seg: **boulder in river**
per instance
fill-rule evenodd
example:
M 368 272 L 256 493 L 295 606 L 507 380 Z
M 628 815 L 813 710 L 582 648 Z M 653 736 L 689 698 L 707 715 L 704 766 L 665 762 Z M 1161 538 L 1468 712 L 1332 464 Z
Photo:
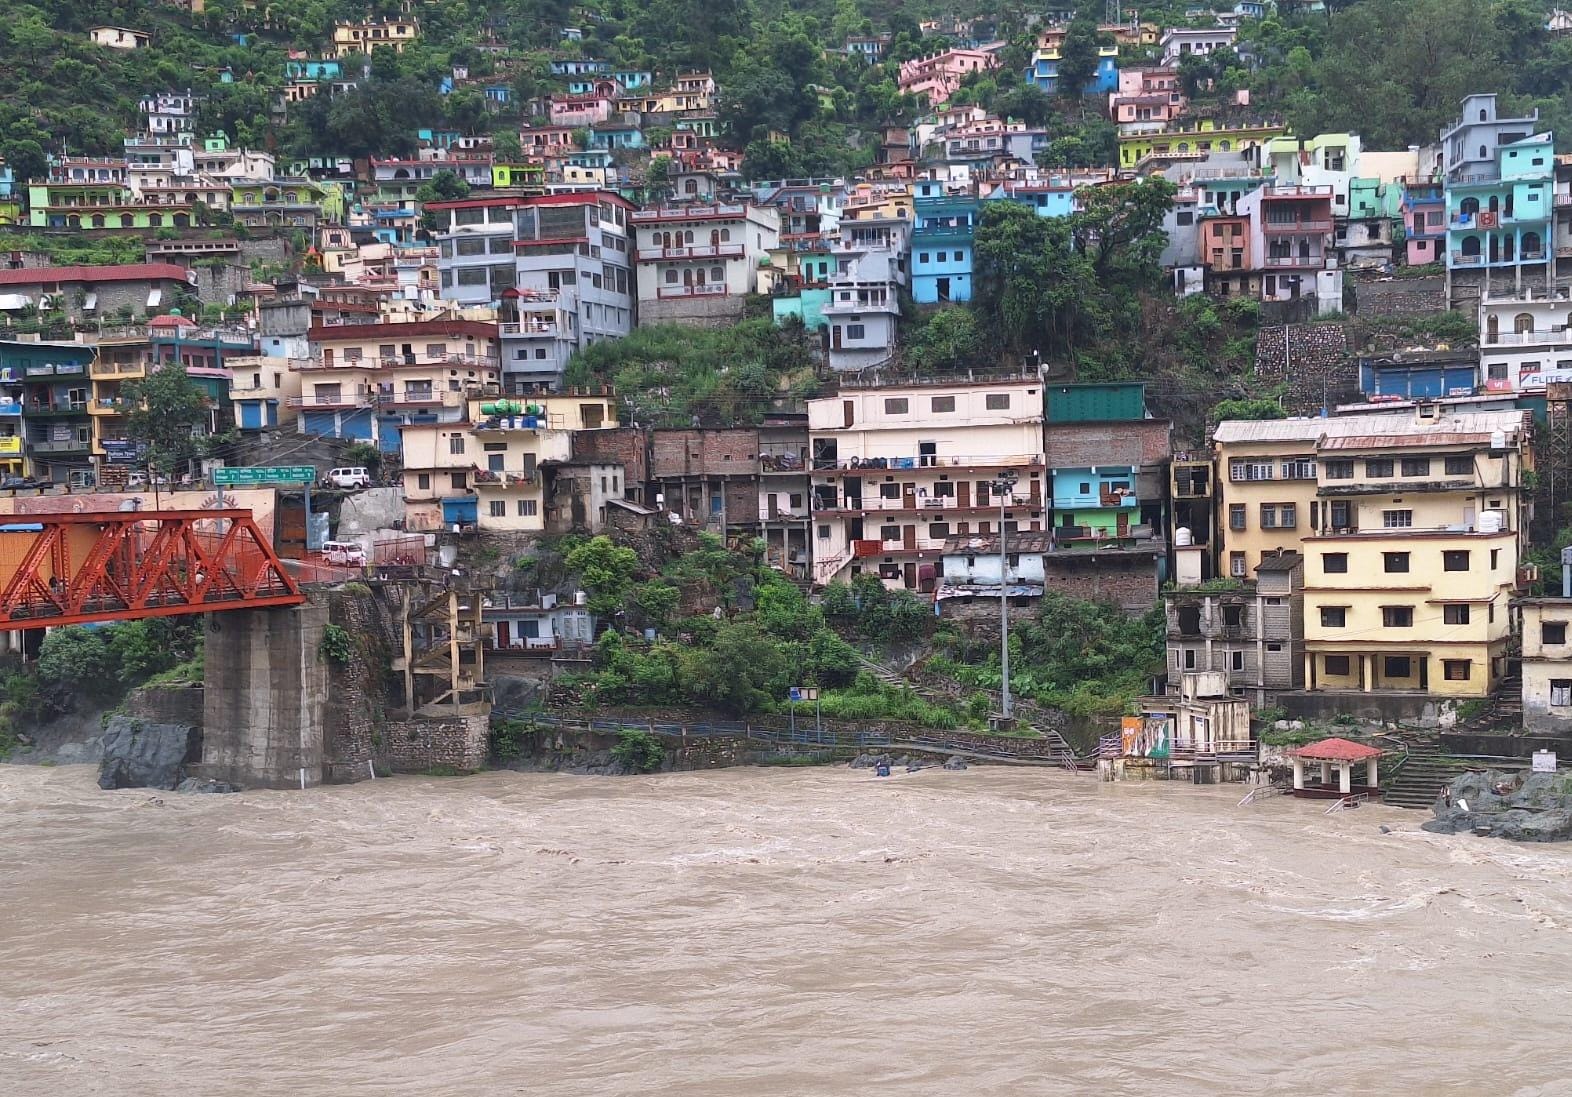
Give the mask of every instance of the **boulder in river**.
M 1572 774 L 1495 771 L 1470 771 L 1453 779 L 1432 807 L 1435 817 L 1421 828 L 1434 833 L 1467 833 L 1530 842 L 1572 841 Z
M 959 756 L 951 756 L 943 765 L 944 770 L 957 771 L 962 771 L 967 770 L 968 766 L 965 760 Z
M 116 715 L 109 720 L 103 736 L 103 750 L 98 783 L 102 789 L 140 788 L 175 789 L 185 777 L 185 765 L 199 760 L 201 751 L 201 729 L 189 725 L 152 722 L 128 715 Z

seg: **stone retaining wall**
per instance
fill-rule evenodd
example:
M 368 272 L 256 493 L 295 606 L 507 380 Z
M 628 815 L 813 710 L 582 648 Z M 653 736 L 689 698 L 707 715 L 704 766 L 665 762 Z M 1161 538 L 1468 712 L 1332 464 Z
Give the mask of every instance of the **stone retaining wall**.
M 387 722 L 384 736 L 385 753 L 393 772 L 420 772 L 436 767 L 448 767 L 463 771 L 473 771 L 483 767 L 487 761 L 489 718 L 483 715 L 442 718 L 418 718 Z

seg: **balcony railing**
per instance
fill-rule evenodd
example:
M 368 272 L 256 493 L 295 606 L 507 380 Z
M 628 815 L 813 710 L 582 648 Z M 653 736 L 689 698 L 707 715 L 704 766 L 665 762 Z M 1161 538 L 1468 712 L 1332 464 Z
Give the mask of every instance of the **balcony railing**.
M 661 298 L 682 298 L 702 296 L 727 296 L 728 290 L 725 283 L 711 283 L 702 285 L 666 286 L 660 287 L 657 295 Z
M 1263 261 L 1262 267 L 1272 269 L 1319 269 L 1325 266 L 1326 258 L 1323 254 L 1313 256 L 1268 256 Z
M 859 512 L 921 512 L 968 510 L 993 510 L 998 508 L 999 500 L 991 496 L 982 497 L 962 505 L 957 497 L 907 496 L 892 498 L 869 496 L 835 500 L 815 496 L 812 501 L 814 512 L 850 511 Z M 1044 500 L 1039 495 L 1016 495 L 1011 498 L 1010 507 L 1041 509 Z
M 499 325 L 499 333 L 504 337 L 529 338 L 534 337 L 557 337 L 560 327 L 554 322 L 527 322 L 525 323 L 503 323 Z
M 740 258 L 743 254 L 743 246 L 739 243 L 721 243 L 717 244 L 694 245 L 671 247 L 639 248 L 637 254 L 638 261 L 648 261 L 666 259 L 735 258 Z
M 36 454 L 48 454 L 82 452 L 89 452 L 92 447 L 90 440 L 72 439 L 70 440 L 51 440 L 41 441 L 31 440 L 27 442 L 27 447 L 30 452 Z
M 306 408 L 336 408 L 369 407 L 372 401 L 372 393 L 365 391 L 350 393 L 306 395 L 289 397 L 287 402 L 289 407 Z
M 1487 345 L 1517 346 L 1526 345 L 1555 345 L 1572 343 L 1572 332 L 1564 328 L 1555 330 L 1514 333 L 1502 333 L 1486 336 L 1485 341 Z
M 26 404 L 24 414 L 31 416 L 57 414 L 63 415 L 85 413 L 88 409 L 88 400 L 73 400 L 72 401 L 32 402 Z
M 1027 454 L 957 455 L 952 454 L 888 457 L 865 457 L 840 460 L 818 457 L 812 458 L 812 468 L 816 471 L 843 470 L 860 471 L 882 471 L 902 469 L 947 469 L 961 467 L 1020 467 L 1041 466 L 1044 461 L 1043 453 Z
M 1466 254 L 1460 251 L 1451 251 L 1452 266 L 1478 266 L 1484 264 L 1484 256 L 1480 254 Z
M 1269 235 L 1317 232 L 1329 232 L 1332 228 L 1332 221 L 1328 219 L 1312 218 L 1314 219 L 1299 219 L 1288 221 L 1275 221 L 1267 220 L 1262 223 L 1263 232 Z

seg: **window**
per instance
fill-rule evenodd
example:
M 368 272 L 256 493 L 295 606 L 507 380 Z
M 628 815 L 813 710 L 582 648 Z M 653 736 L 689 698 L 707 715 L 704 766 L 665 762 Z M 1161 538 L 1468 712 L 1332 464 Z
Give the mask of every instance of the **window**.
M 908 413 L 908 400 L 905 398 L 886 398 L 884 401 L 884 410 L 886 414 L 893 415 L 903 415 Z
M 463 472 L 450 473 L 450 479 L 451 487 L 456 490 L 463 490 L 467 489 L 467 473 Z
M 1500 549 L 1490 549 L 1490 567 L 1492 571 L 1498 567 L 1499 555 Z
M 1389 459 L 1371 459 L 1365 461 L 1365 469 L 1366 477 L 1374 479 L 1389 478 L 1394 475 L 1394 462 Z
M 1262 529 L 1271 529 L 1277 527 L 1278 509 L 1275 504 L 1260 504 L 1260 525 Z
M 1008 410 L 1011 405 L 1011 395 L 1007 393 L 994 393 L 985 395 L 985 410 Z
M 1384 572 L 1389 573 L 1409 573 L 1410 554 L 1406 552 L 1383 552 Z
M 1229 529 L 1237 531 L 1242 531 L 1246 529 L 1246 508 L 1244 504 L 1229 504 Z
M 1410 658 L 1405 656 L 1386 656 L 1383 661 L 1383 675 L 1387 678 L 1398 678 L 1405 679 L 1412 676 L 1412 662 Z
M 1235 671 L 1243 671 L 1244 667 L 1244 653 L 1241 649 L 1231 652 L 1231 669 Z
M 1443 607 L 1443 620 L 1446 625 L 1467 625 L 1470 621 L 1470 607 L 1465 604 L 1448 604 Z
M 1551 679 L 1550 684 L 1550 697 L 1549 704 L 1554 707 L 1564 707 L 1572 705 L 1572 679 Z
M 951 413 L 955 411 L 955 397 L 953 396 L 936 396 L 931 398 L 931 411 L 935 413 Z
M 536 500 L 528 499 L 517 500 L 517 513 L 519 517 L 533 517 L 537 515 L 538 504 Z
M 1186 670 L 1192 670 L 1196 668 L 1196 650 L 1188 648 L 1184 650 L 1184 666 Z
M 490 517 L 499 518 L 505 517 L 505 500 L 494 500 L 489 503 L 489 513 Z
M 461 455 L 465 453 L 465 439 L 463 435 L 455 434 L 449 437 L 450 454 Z
M 1327 480 L 1335 480 L 1352 479 L 1355 472 L 1355 462 L 1350 459 L 1326 460 L 1322 465 Z
M 1450 455 L 1445 458 L 1444 465 L 1445 474 L 1451 476 L 1467 476 L 1473 474 L 1473 460 L 1467 455 Z
M 850 340 L 862 340 L 865 336 L 865 325 L 861 324 L 848 324 L 846 327 L 846 338 Z
M 1326 674 L 1333 676 L 1340 676 L 1347 677 L 1350 673 L 1350 657 L 1346 655 L 1326 655 L 1323 659 L 1323 667 Z
M 494 472 L 500 473 L 504 471 L 506 453 L 493 453 L 487 455 L 488 470 Z
M 1315 462 L 1310 459 L 1295 459 L 1282 462 L 1281 469 L 1283 479 L 1315 479 L 1316 475 Z
M 1384 528 L 1412 528 L 1412 510 L 1401 509 L 1403 510 L 1383 510 L 1382 515 L 1382 524 Z
M 817 526 L 817 538 L 823 540 L 829 540 L 831 531 L 829 524 L 821 524 Z
M 483 287 L 488 285 L 487 269 L 483 267 L 469 267 L 457 269 L 457 286 Z
M 1404 458 L 1401 462 L 1401 475 L 1406 477 L 1429 476 L 1431 463 L 1429 458 Z
M 887 542 L 892 542 L 901 540 L 901 529 L 899 525 L 885 525 L 880 527 L 880 540 Z
M 1448 572 L 1465 572 L 1469 570 L 1469 562 L 1470 554 L 1468 550 L 1444 550 L 1443 555 L 1443 562 L 1444 570 Z
M 1274 465 L 1270 460 L 1264 461 L 1234 460 L 1230 466 L 1230 478 L 1234 481 L 1249 481 L 1270 480 L 1274 478 Z
M 1241 552 L 1234 552 L 1230 554 L 1230 575 L 1234 578 L 1245 578 L 1247 574 L 1245 553 Z
M 1341 628 L 1346 627 L 1346 607 L 1335 607 L 1325 606 L 1320 608 L 1320 616 L 1321 626 L 1325 628 Z
M 1328 574 L 1345 574 L 1348 570 L 1348 553 L 1323 553 L 1321 558 L 1323 573 Z
M 1541 626 L 1541 644 L 1547 646 L 1557 646 L 1566 644 L 1567 626 L 1562 622 L 1543 622 Z
M 950 534 L 950 528 L 948 523 L 932 523 L 929 525 L 928 536 L 932 539 L 940 539 L 947 538 Z
M 1278 522 L 1280 528 L 1289 529 L 1297 528 L 1297 509 L 1295 503 L 1278 504 Z
M 1389 628 L 1411 628 L 1413 623 L 1413 608 L 1406 606 L 1382 606 L 1383 626 Z
M 486 240 L 482 237 L 464 237 L 456 240 L 456 251 L 459 256 L 475 256 L 485 254 L 486 248 Z
M 431 484 L 431 475 L 428 473 L 421 473 L 417 475 L 417 486 L 418 490 L 425 491 L 430 490 Z
M 889 482 L 879 484 L 879 494 L 881 499 L 899 499 L 901 496 L 901 486 L 897 483 Z

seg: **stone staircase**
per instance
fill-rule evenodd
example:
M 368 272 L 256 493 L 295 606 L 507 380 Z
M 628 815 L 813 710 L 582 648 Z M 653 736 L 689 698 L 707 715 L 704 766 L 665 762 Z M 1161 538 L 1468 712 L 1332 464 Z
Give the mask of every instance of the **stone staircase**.
M 1442 786 L 1472 767 L 1473 763 L 1446 756 L 1434 740 L 1409 740 L 1407 759 L 1384 791 L 1383 802 L 1391 806 L 1428 811 L 1438 797 Z

